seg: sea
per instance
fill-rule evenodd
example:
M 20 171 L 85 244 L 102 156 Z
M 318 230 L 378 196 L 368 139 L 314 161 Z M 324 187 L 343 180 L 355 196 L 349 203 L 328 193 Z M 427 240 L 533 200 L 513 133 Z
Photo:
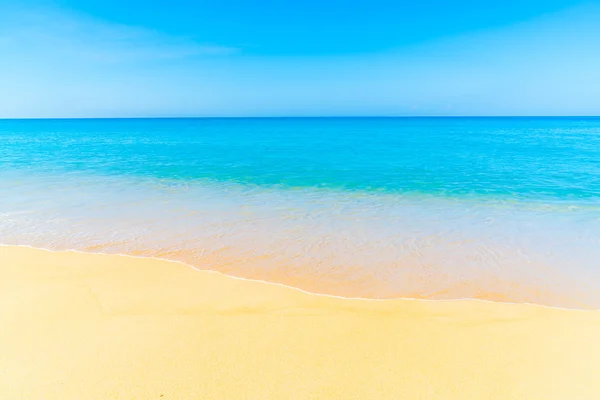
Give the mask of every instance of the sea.
M 161 258 L 183 262 L 197 269 L 213 270 L 237 277 L 275 282 L 320 294 L 373 299 L 406 298 L 438 300 L 475 299 L 586 309 L 600 309 L 600 118 L 535 118 L 217 118 L 0 120 L 0 244 Z

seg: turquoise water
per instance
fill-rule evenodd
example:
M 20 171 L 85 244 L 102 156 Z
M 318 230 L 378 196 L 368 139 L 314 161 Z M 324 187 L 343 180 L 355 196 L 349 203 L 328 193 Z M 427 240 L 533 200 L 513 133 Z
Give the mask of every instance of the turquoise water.
M 57 171 L 88 171 L 102 174 L 180 180 L 201 179 L 285 187 L 318 187 L 342 190 L 368 190 L 453 196 L 475 195 L 538 200 L 597 199 L 600 195 L 600 118 L 405 118 L 377 118 L 299 119 L 183 119 L 2 121 L 0 125 L 3 154 L 1 160 L 3 169 L 39 169 Z
M 0 243 L 167 257 L 237 275 L 282 282 L 318 292 L 365 297 L 416 297 L 439 298 L 474 297 L 580 307 L 600 308 L 600 118 L 293 118 L 285 119 L 144 119 L 116 120 L 0 120 Z

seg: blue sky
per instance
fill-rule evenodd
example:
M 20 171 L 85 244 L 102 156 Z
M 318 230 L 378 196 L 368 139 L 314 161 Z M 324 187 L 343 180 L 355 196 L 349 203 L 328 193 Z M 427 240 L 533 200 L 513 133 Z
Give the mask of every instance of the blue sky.
M 22 0 L 18 2 L 0 0 L 0 118 L 63 117 L 223 116 L 428 115 L 600 115 L 600 2 L 506 0 L 502 2 L 464 1 L 347 1 L 329 0 L 281 1 L 103 0 Z

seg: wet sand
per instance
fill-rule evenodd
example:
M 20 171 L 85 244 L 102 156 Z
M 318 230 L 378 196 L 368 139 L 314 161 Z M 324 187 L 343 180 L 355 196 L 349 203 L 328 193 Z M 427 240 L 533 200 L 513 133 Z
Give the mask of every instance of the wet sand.
M 197 271 L 182 264 L 160 260 L 69 252 L 52 252 L 22 247 L 0 247 L 0 400 L 25 399 L 457 399 L 599 399 L 600 388 L 600 311 L 564 310 L 533 305 L 499 303 L 471 300 L 443 301 L 403 300 L 356 300 L 314 295 L 279 285 L 232 278 L 218 273 Z

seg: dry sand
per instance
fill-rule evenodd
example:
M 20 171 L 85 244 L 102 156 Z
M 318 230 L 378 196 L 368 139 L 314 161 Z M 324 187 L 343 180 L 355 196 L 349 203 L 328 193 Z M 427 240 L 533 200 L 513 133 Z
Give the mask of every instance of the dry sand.
M 57 253 L 21 247 L 0 247 L 0 400 L 137 399 L 472 399 L 567 400 L 600 399 L 600 312 L 562 310 L 522 304 L 504 304 L 479 301 L 355 300 L 313 295 L 282 286 L 232 278 L 216 273 L 196 271 L 184 265 L 160 260 L 63 252 Z

